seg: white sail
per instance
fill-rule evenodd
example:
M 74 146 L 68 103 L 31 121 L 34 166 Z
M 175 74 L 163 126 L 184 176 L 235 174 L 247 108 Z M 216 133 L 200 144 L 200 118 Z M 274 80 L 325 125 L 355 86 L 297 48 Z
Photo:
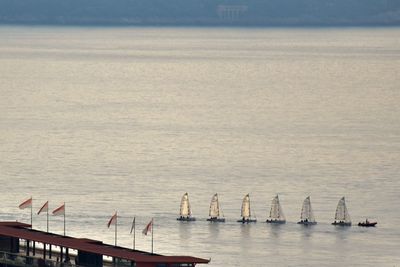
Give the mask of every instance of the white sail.
M 345 201 L 345 197 L 342 197 L 339 201 L 337 207 L 335 215 L 335 221 L 342 221 L 346 223 L 351 223 L 350 215 L 349 214 L 346 205 Z
M 242 202 L 241 217 L 245 219 L 249 219 L 251 217 L 250 202 L 249 194 L 247 194 L 244 198 Z
M 217 192 L 212 198 L 211 200 L 209 212 L 209 216 L 214 218 L 215 217 L 219 217 L 220 215 L 220 211 L 218 197 Z
M 312 223 L 316 221 L 315 220 L 311 204 L 310 200 L 310 196 L 309 196 L 304 200 L 301 213 L 301 220 L 303 221 L 307 221 Z
M 273 220 L 277 220 L 284 221 L 285 219 L 285 217 L 282 208 L 280 204 L 278 195 L 276 195 L 272 200 L 270 214 L 270 219 Z
M 185 193 L 182 197 L 180 207 L 180 216 L 187 217 L 191 216 L 191 210 L 188 195 L 188 193 Z

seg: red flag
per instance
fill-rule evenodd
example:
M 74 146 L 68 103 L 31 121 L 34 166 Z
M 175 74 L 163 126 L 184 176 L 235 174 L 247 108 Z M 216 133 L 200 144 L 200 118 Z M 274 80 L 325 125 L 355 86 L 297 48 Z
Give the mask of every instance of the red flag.
M 31 208 L 32 206 L 32 197 L 28 199 L 23 202 L 19 205 L 19 209 Z
M 145 235 L 149 234 L 147 233 L 150 232 L 152 231 L 153 222 L 153 219 L 152 219 L 143 230 L 142 233 Z
M 59 215 L 65 215 L 65 202 L 64 204 L 57 208 L 58 209 L 53 210 L 52 214 L 56 216 Z
M 41 212 L 48 212 L 48 201 L 46 201 L 46 202 L 40 209 L 37 214 L 39 215 Z
M 110 219 L 107 225 L 108 229 L 113 223 L 114 225 L 117 221 L 117 212 L 115 212 L 115 213 Z

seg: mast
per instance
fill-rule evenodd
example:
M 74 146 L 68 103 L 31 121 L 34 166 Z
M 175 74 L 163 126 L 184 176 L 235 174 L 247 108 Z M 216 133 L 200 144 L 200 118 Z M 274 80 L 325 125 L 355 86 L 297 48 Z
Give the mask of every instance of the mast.
M 182 196 L 180 206 L 180 215 L 183 216 L 184 216 L 184 206 L 186 193 Z
M 269 216 L 272 220 L 273 216 L 273 210 L 274 204 L 273 206 L 274 201 L 273 203 L 274 200 L 274 198 L 271 202 L 270 215 Z
M 307 197 L 304 201 L 302 207 L 301 216 L 301 220 L 307 220 L 305 219 L 309 220 L 309 205 L 308 207 L 309 201 L 309 197 Z
M 187 203 L 188 216 L 190 217 L 192 214 L 191 208 L 189 200 L 188 194 L 186 194 L 187 201 L 186 205 Z
M 281 209 L 279 201 L 279 198 L 277 194 L 276 198 L 277 202 L 276 200 L 277 204 L 277 218 L 279 219 L 281 216 Z
M 337 207 L 335 213 L 335 221 L 340 220 L 339 218 L 339 214 L 340 200 L 339 201 L 337 205 Z
M 220 215 L 220 213 L 219 202 L 217 193 L 215 194 L 216 198 L 216 214 L 218 218 Z
M 251 204 L 249 194 L 248 195 L 248 217 L 251 218 Z
M 277 194 L 278 209 L 278 218 L 282 220 L 285 220 L 285 218 L 283 210 L 279 200 L 279 198 Z
M 313 212 L 312 206 L 311 204 L 310 195 L 308 198 L 308 220 L 312 222 L 315 222 L 315 218 Z
M 347 222 L 351 222 L 350 216 L 346 205 L 345 202 L 344 198 L 343 197 L 344 207 L 344 221 Z

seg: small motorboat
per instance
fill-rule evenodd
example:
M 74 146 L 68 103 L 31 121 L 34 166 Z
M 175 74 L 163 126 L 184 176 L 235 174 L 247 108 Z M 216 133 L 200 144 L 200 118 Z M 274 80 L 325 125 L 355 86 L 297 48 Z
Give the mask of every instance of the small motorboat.
M 364 222 L 360 222 L 359 221 L 358 226 L 365 227 L 375 227 L 377 223 L 378 222 L 372 222 L 368 221 L 368 220 L 367 218 Z

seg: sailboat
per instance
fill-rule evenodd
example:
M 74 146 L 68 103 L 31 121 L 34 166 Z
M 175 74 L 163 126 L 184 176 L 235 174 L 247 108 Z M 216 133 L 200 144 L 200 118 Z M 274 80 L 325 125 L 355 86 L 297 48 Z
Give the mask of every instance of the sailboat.
M 345 197 L 342 197 L 339 201 L 337 206 L 335 216 L 335 220 L 332 224 L 332 225 L 347 226 L 351 226 L 351 221 L 350 216 L 347 209 L 345 201 Z
M 218 199 L 218 193 L 214 194 L 211 200 L 210 206 L 209 213 L 210 218 L 207 219 L 207 221 L 214 222 L 225 222 L 225 218 L 221 218 L 220 215 L 220 207 Z
M 280 204 L 278 195 L 276 195 L 272 200 L 270 214 L 269 218 L 266 221 L 267 223 L 282 224 L 286 223 L 286 221 L 282 208 Z
M 193 221 L 197 220 L 195 218 L 191 216 L 192 214 L 187 191 L 182 197 L 180 205 L 180 217 L 177 218 L 177 220 L 182 221 Z
M 314 225 L 318 223 L 315 220 L 311 204 L 310 200 L 310 196 L 309 196 L 304 200 L 301 212 L 301 217 L 299 222 L 298 223 L 298 224 L 309 225 Z
M 249 195 L 250 194 L 247 194 L 243 199 L 242 203 L 241 214 L 242 219 L 241 219 L 236 222 L 246 223 L 250 223 L 258 221 L 254 218 L 251 218 L 250 198 Z

